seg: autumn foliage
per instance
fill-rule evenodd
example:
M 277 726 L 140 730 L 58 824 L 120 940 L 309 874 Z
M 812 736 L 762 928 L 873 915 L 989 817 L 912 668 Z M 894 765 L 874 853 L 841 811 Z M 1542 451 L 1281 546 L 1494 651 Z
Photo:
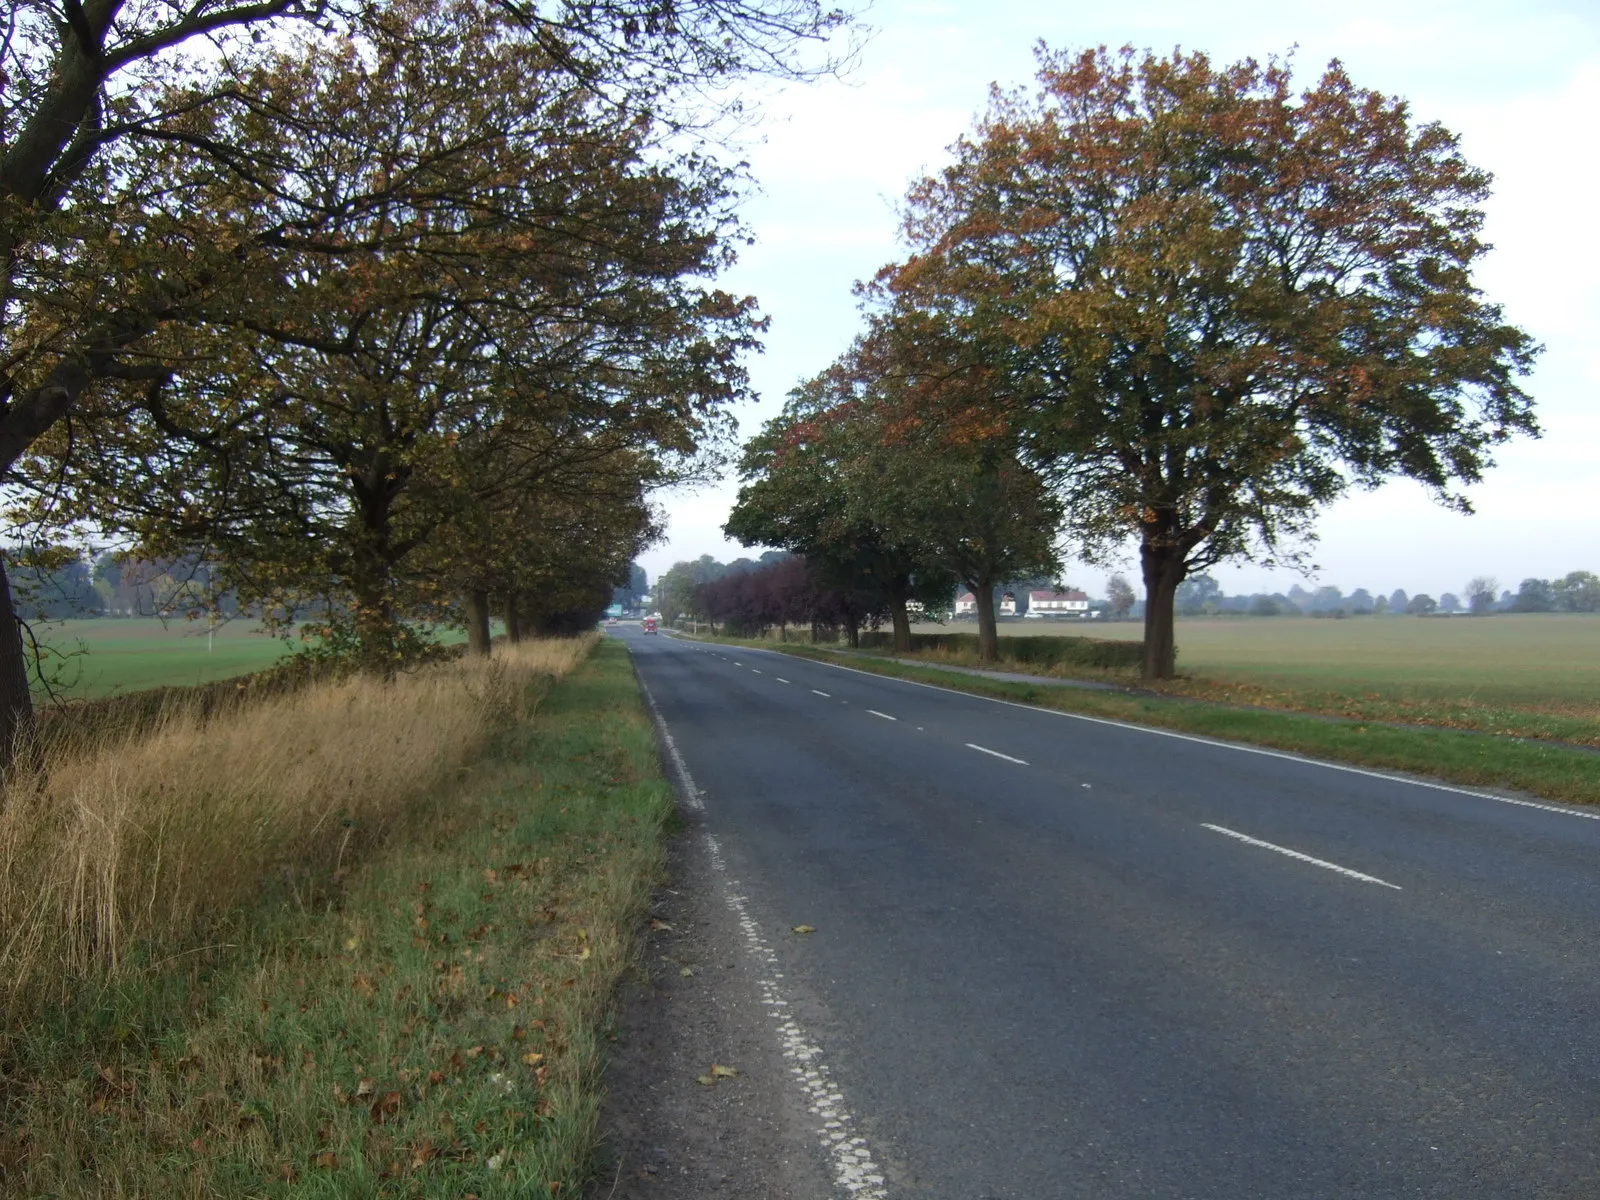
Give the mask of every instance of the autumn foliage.
M 872 294 L 886 311 L 928 323 L 991 381 L 987 409 L 1019 434 L 1027 460 L 1048 473 L 1064 497 L 1072 535 L 1091 552 L 1136 541 L 1147 595 L 1147 675 L 1173 672 L 1172 594 L 1188 573 L 1230 558 L 1292 559 L 1317 510 L 1342 493 L 1398 474 L 1421 481 L 1451 506 L 1467 508 L 1460 486 L 1480 478 L 1497 443 L 1538 429 L 1520 383 L 1538 348 L 1476 289 L 1472 270 L 1488 249 L 1479 236 L 1490 177 L 1463 159 L 1454 136 L 1437 124 L 1416 122 L 1405 102 L 1356 86 L 1337 62 L 1297 93 L 1287 63 L 1215 65 L 1206 55 L 1039 51 L 1037 91 L 995 92 L 988 114 L 954 148 L 953 164 L 911 189 L 903 232 L 911 255 L 881 273 Z

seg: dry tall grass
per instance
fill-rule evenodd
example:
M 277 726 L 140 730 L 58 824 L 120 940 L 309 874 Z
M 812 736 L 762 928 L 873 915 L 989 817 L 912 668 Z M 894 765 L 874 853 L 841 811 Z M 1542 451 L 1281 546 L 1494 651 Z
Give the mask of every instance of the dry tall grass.
M 504 722 L 529 715 L 540 694 L 537 678 L 563 675 L 587 657 L 597 635 L 503 647 L 492 660 L 457 660 L 385 683 L 363 678 L 319 684 L 213 717 L 175 710 L 153 732 L 107 734 L 95 744 L 61 751 L 7 787 L 0 815 L 0 1007 L 9 1017 L 73 988 L 204 948 L 248 899 L 274 883 L 290 894 L 339 870 L 438 785 L 470 764 Z

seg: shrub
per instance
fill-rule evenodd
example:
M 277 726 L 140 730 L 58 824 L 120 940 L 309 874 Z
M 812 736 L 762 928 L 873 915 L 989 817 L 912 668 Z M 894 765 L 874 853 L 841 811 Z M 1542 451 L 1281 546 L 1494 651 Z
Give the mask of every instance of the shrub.
M 1085 637 L 1047 636 L 1007 636 L 999 639 L 1001 661 L 1041 666 L 1107 669 L 1138 668 L 1143 662 L 1143 641 L 1104 640 Z M 912 634 L 913 653 L 934 652 L 964 657 L 976 657 L 979 639 L 975 633 Z M 862 648 L 886 649 L 892 646 L 892 635 L 886 632 L 862 633 Z

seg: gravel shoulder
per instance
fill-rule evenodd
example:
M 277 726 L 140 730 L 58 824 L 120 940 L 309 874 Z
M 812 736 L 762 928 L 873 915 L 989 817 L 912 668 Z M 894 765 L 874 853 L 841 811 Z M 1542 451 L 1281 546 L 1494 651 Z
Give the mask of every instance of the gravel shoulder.
M 606 1080 L 604 1161 L 595 1200 L 692 1200 L 721 1197 L 815 1200 L 833 1195 L 814 1129 L 757 990 L 757 970 L 724 899 L 696 813 L 685 813 L 686 826 L 670 848 L 667 883 L 656 892 L 641 963 L 624 986 L 616 1041 Z M 713 1063 L 738 1071 L 708 1086 L 696 1081 L 710 1074 Z

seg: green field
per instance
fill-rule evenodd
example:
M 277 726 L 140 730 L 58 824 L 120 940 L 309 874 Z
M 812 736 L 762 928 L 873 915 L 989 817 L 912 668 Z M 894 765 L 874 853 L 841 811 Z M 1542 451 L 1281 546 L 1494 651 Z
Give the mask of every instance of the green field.
M 1179 680 L 1171 690 L 1210 698 L 1376 720 L 1399 720 L 1600 744 L 1600 614 L 1508 614 L 1482 618 L 1203 618 L 1177 622 Z M 1142 635 L 1141 623 L 1017 621 L 1001 625 L 1001 636 L 1068 635 L 1134 639 Z M 943 627 L 968 631 L 970 622 Z
M 90 698 L 160 686 L 188 686 L 241 675 L 267 668 L 287 651 L 285 643 L 262 632 L 258 622 L 234 621 L 220 626 L 210 641 L 205 624 L 180 620 L 164 622 L 151 618 L 69 620 L 35 627 L 36 636 L 57 655 L 68 657 L 56 664 L 62 681 L 61 694 L 70 698 Z

